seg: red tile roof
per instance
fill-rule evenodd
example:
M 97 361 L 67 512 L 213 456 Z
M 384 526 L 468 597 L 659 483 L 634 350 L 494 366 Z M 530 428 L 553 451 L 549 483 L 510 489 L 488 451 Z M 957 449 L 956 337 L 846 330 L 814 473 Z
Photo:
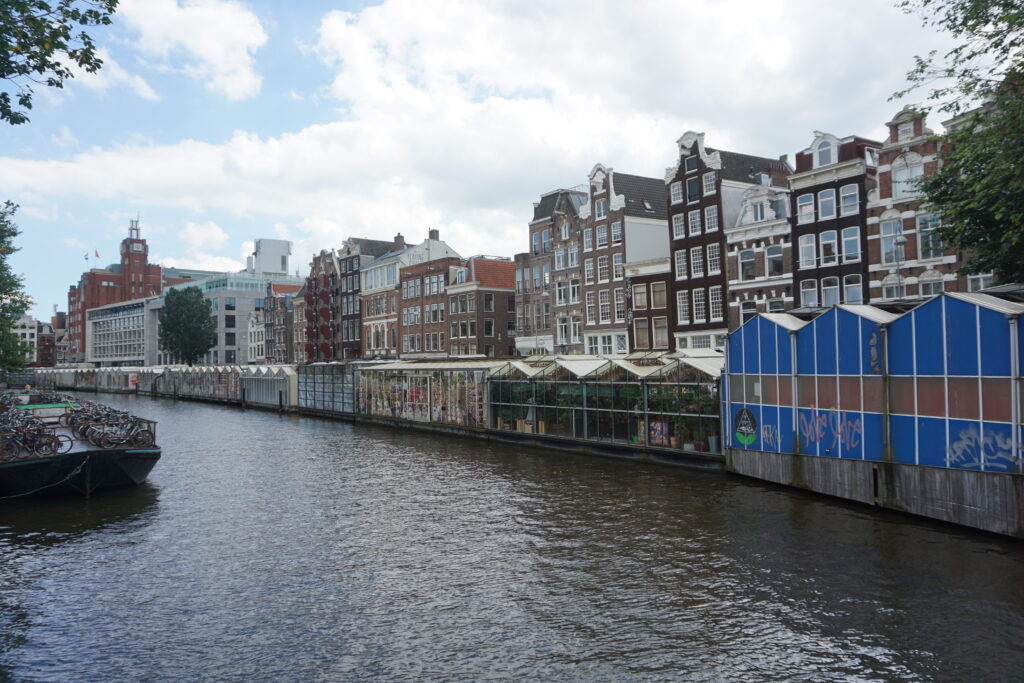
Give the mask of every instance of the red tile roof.
M 271 287 L 274 294 L 292 294 L 296 293 L 301 289 L 302 285 L 287 284 L 279 283 L 271 283 Z
M 487 259 L 475 258 L 471 259 L 475 282 L 480 282 L 481 287 L 503 288 L 514 289 L 515 285 L 515 264 L 511 261 L 498 261 Z

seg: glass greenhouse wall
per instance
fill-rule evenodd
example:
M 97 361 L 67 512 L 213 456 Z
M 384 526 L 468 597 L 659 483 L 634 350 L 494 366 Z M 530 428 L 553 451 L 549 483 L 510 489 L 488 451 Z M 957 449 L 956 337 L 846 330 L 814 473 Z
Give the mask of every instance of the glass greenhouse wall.
M 727 347 L 728 445 L 737 450 L 786 453 L 998 472 L 1022 472 L 1021 405 L 1024 399 L 1021 371 L 1024 347 L 1018 326 L 1023 305 L 980 294 L 946 294 L 930 300 L 900 316 L 869 306 L 839 306 L 806 323 L 786 314 L 762 314 L 731 333 Z

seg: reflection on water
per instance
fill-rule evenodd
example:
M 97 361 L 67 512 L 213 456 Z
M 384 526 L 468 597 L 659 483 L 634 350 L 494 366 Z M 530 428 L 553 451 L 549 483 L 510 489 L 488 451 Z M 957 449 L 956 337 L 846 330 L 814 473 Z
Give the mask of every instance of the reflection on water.
M 567 679 L 907 678 L 920 680 L 1009 678 L 1024 670 L 1024 554 L 1020 544 L 713 474 L 533 451 L 509 446 L 184 402 L 107 396 L 103 399 L 159 421 L 164 457 L 153 471 L 150 487 L 82 500 L 32 502 L 0 507 L 0 679 L 97 679 L 269 678 L 289 680 L 538 678 Z

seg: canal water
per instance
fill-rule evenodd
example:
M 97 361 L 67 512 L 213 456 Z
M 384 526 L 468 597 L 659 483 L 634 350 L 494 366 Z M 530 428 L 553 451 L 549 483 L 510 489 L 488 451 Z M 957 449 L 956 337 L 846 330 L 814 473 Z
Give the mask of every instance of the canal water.
M 102 401 L 158 421 L 163 457 L 144 487 L 80 500 L 0 503 L 0 680 L 477 680 L 488 677 L 554 680 L 735 680 L 798 679 L 1019 680 L 1024 673 L 1024 545 L 1014 542 L 715 474 L 599 459 L 309 418 L 187 402 L 101 394 Z

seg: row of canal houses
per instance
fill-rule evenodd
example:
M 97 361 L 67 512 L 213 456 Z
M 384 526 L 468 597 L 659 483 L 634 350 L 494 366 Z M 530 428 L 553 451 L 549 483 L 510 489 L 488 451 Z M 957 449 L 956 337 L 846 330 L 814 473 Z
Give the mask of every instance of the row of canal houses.
M 393 242 L 354 238 L 314 256 L 306 288 L 306 361 L 360 358 L 419 358 L 553 354 L 620 354 L 650 350 L 723 350 L 726 334 L 759 313 L 791 312 L 809 316 L 839 304 L 908 304 L 939 293 L 976 291 L 993 284 L 991 275 L 959 275 L 963 254 L 945 247 L 935 235 L 940 219 L 926 209 L 912 181 L 936 169 L 938 145 L 921 112 L 905 107 L 889 121 L 886 141 L 818 132 L 791 164 L 786 156 L 774 159 L 722 150 L 706 145 L 703 133 L 687 132 L 677 142 L 674 163 L 661 179 L 627 174 L 597 163 L 583 185 L 547 192 L 535 204 L 527 235 L 528 250 L 510 260 L 494 257 L 463 258 L 432 229 L 424 242 L 409 246 L 400 234 Z

